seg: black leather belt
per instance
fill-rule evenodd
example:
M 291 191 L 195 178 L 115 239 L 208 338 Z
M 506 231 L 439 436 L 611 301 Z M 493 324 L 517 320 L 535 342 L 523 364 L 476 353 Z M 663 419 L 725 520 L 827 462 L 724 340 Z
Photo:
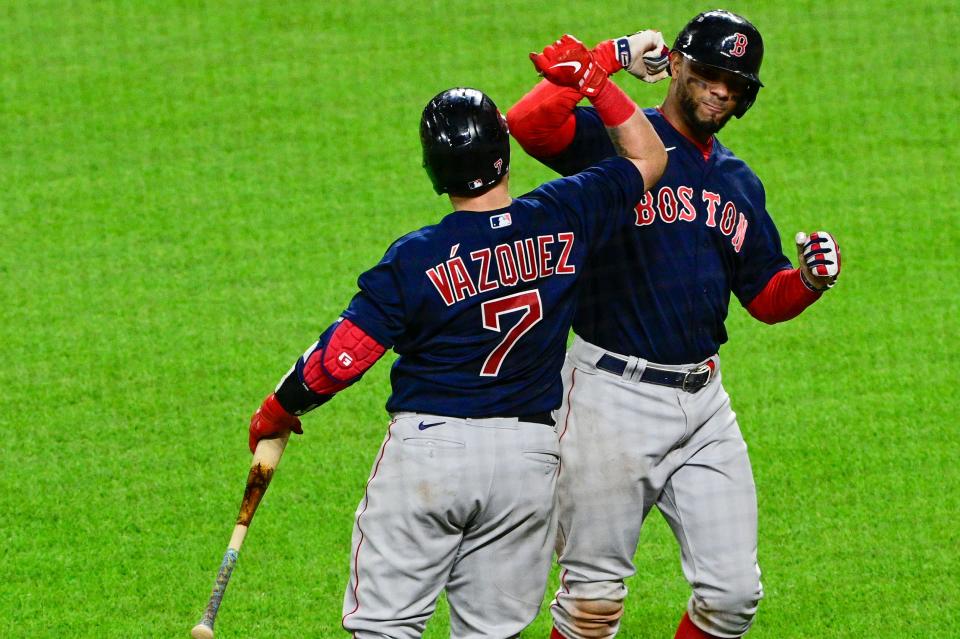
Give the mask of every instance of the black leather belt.
M 678 388 L 686 392 L 695 393 L 702 389 L 710 381 L 713 371 L 712 367 L 706 363 L 696 368 L 688 371 L 675 371 L 658 368 L 648 365 L 641 374 L 640 381 L 669 387 Z M 627 361 L 609 354 L 605 354 L 596 362 L 596 367 L 607 372 L 622 376 L 628 365 Z

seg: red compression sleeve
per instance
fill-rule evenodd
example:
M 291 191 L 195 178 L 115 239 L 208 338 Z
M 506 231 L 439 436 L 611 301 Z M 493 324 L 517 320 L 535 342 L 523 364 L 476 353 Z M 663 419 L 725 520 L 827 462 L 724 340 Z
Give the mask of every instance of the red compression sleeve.
M 386 349 L 359 327 L 347 319 L 343 319 L 333 330 L 323 345 L 312 352 L 304 363 L 303 374 L 304 382 L 314 394 L 331 395 L 342 390 L 358 379 L 367 370 L 384 354 Z
M 627 121 L 637 110 L 637 106 L 613 81 L 609 81 L 597 96 L 589 99 L 606 127 L 612 128 L 620 125 Z
M 810 290 L 804 284 L 801 278 L 799 269 L 785 269 L 776 273 L 768 282 L 764 288 L 747 306 L 748 312 L 757 319 L 768 324 L 772 324 L 792 319 L 820 298 L 821 294 Z
M 546 80 L 542 80 L 507 112 L 507 118 L 510 132 L 528 154 L 536 158 L 554 157 L 568 147 L 573 140 L 576 129 L 576 121 L 572 111 L 583 96 L 575 89 L 556 85 Z

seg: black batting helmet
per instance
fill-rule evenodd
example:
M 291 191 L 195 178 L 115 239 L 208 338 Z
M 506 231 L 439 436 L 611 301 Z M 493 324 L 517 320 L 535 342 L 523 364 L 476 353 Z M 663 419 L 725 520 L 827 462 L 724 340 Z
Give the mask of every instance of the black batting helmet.
M 745 18 L 725 10 L 712 10 L 700 14 L 691 20 L 677 36 L 673 49 L 698 63 L 728 71 L 749 81 L 747 87 L 734 114 L 739 118 L 752 106 L 762 84 L 759 75 L 763 54 L 763 42 L 759 31 Z
M 468 88 L 453 88 L 438 94 L 424 108 L 420 125 L 420 135 L 423 152 L 423 164 L 438 194 L 445 193 L 462 196 L 480 195 L 499 183 L 509 170 L 510 151 L 509 134 L 506 121 L 492 100 L 479 90 Z

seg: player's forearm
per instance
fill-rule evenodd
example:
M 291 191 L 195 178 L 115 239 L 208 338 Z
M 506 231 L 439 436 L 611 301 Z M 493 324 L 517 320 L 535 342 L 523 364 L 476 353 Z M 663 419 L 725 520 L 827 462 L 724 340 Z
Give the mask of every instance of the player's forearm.
M 663 143 L 648 119 L 632 100 L 615 83 L 609 82 L 597 96 L 589 98 L 607 128 L 608 133 L 618 154 L 633 161 L 643 176 L 645 189 L 649 189 L 658 182 L 665 169 L 668 159 Z
M 576 120 L 573 111 L 582 96 L 576 89 L 556 85 L 546 80 L 542 80 L 507 112 L 507 119 L 511 134 L 531 157 L 542 158 L 555 156 L 563 151 L 573 141 L 576 130 Z
M 328 328 L 320 338 L 298 361 L 277 387 L 275 394 L 281 406 L 291 414 L 300 415 L 328 401 L 337 393 L 355 382 L 382 357 L 386 349 L 350 320 L 339 320 Z
M 769 281 L 764 288 L 747 306 L 748 312 L 757 319 L 768 324 L 772 324 L 789 320 L 797 316 L 821 297 L 820 293 L 811 291 L 802 281 L 799 269 L 785 269 L 776 273 Z

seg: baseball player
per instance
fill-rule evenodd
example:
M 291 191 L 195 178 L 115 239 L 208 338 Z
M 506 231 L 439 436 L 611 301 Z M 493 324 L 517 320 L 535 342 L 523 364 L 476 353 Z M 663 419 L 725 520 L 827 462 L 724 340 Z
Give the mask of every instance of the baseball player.
M 558 436 L 551 413 L 561 405 L 561 369 L 576 298 L 574 289 L 591 250 L 631 224 L 630 207 L 662 173 L 667 157 L 659 137 L 637 106 L 611 82 L 581 42 L 567 36 L 533 58 L 545 76 L 590 99 L 619 152 L 572 177 L 555 180 L 515 200 L 508 195 L 509 137 L 506 122 L 491 99 L 478 90 L 459 88 L 441 92 L 425 106 L 420 127 L 424 166 L 438 194 L 448 193 L 454 211 L 435 224 L 410 233 L 393 243 L 379 263 L 359 277 L 359 291 L 344 312 L 299 359 L 251 419 L 249 443 L 290 430 L 301 433 L 299 417 L 356 381 L 391 347 L 399 354 L 391 373 L 392 393 L 386 406 L 392 418 L 355 516 L 350 577 L 344 600 L 342 626 L 356 638 L 419 638 L 442 590 L 447 590 L 452 638 L 514 638 L 534 619 L 542 601 L 556 532 L 554 500 L 559 458 Z
M 728 339 L 724 327 L 731 291 L 753 316 L 769 324 L 792 319 L 831 288 L 840 271 L 840 253 L 835 240 L 825 231 L 795 238 L 801 265 L 794 270 L 782 252 L 778 232 L 767 212 L 764 188 L 754 172 L 714 136 L 732 116 L 743 117 L 758 96 L 763 45 L 759 31 L 743 17 L 718 9 L 698 15 L 685 26 L 668 52 L 658 31 L 646 31 L 598 44 L 593 55 L 608 74 L 623 68 L 647 81 L 659 80 L 668 70 L 654 73 L 642 55 L 661 50 L 673 76 L 663 106 L 643 111 L 666 145 L 670 163 L 660 181 L 627 209 L 634 219 L 631 231 L 613 235 L 588 258 L 573 327 L 576 337 L 564 365 L 564 401 L 558 417 L 563 463 L 558 485 L 561 586 L 551 606 L 555 639 L 610 638 L 617 633 L 642 523 L 652 506 L 660 510 L 680 543 L 682 569 L 693 591 L 675 636 L 679 638 L 739 637 L 749 629 L 762 594 L 757 555 L 757 508 L 754 482 L 745 444 L 722 383 L 719 347 Z M 542 82 L 508 112 L 511 131 L 527 152 L 562 174 L 569 175 L 615 153 L 595 109 L 577 107 L 580 96 L 570 89 Z

